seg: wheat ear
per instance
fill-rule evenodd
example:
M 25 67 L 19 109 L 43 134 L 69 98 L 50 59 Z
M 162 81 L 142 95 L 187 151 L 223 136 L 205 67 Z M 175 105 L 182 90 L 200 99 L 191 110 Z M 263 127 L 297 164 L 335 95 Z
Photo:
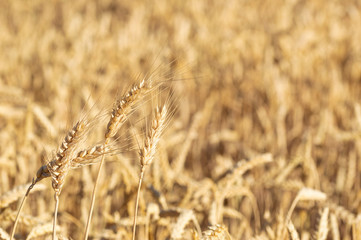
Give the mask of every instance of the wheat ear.
M 57 216 L 59 201 L 59 196 L 65 182 L 65 179 L 72 165 L 72 161 L 76 158 L 80 148 L 82 144 L 85 140 L 90 127 L 90 123 L 84 118 L 77 122 L 73 128 L 69 131 L 62 143 L 54 159 L 45 166 L 48 168 L 40 168 L 37 175 L 40 176 L 37 178 L 45 177 L 50 174 L 52 178 L 52 186 L 54 190 L 55 207 L 54 211 L 53 228 L 53 240 L 57 239 L 56 238 L 56 232 L 55 232 L 57 220 Z
M 167 108 L 165 104 L 162 108 L 158 107 L 155 112 L 155 115 L 150 129 L 144 143 L 144 148 L 140 150 L 140 159 L 141 169 L 138 186 L 136 201 L 135 207 L 135 211 L 133 225 L 133 230 L 132 239 L 134 240 L 135 238 L 137 219 L 139 199 L 139 196 L 144 175 L 147 166 L 150 165 L 154 157 L 156 150 L 156 148 L 160 140 L 160 137 L 164 129 L 167 116 Z
M 108 123 L 106 132 L 105 137 L 104 146 L 108 145 L 112 137 L 114 137 L 133 110 L 133 106 L 146 94 L 152 90 L 150 79 L 147 83 L 144 79 L 137 85 L 134 85 L 121 99 L 117 101 L 111 115 L 111 117 Z M 89 211 L 87 223 L 85 232 L 84 236 L 84 240 L 88 238 L 93 210 L 95 201 L 95 197 L 99 180 L 100 175 L 104 162 L 105 157 L 103 155 L 100 162 L 97 175 L 92 194 L 91 205 Z

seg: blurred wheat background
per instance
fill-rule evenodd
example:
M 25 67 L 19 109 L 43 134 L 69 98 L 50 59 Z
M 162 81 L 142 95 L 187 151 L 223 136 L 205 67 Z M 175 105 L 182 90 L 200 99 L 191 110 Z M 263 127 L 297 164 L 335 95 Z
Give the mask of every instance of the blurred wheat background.
M 154 161 L 145 174 L 139 205 L 137 239 L 361 239 L 361 45 L 361 2 L 351 0 L 289 0 L 252 0 L 207 1 L 189 0 L 129 1 L 103 0 L 46 1 L 0 0 L 0 239 L 8 239 L 20 200 L 39 167 L 50 160 L 67 131 L 82 114 L 95 109 L 109 113 L 115 99 L 132 84 L 153 71 L 168 84 L 176 100 L 176 110 L 161 139 Z M 138 141 L 143 143 L 145 113 L 136 120 L 129 119 L 124 129 L 129 132 L 125 140 L 119 133 L 118 152 L 106 158 L 97 195 L 89 239 L 130 239 L 139 173 Z M 82 239 L 98 164 L 70 171 L 60 197 L 58 235 L 64 239 Z M 51 234 L 48 226 L 52 221 L 54 201 L 50 179 L 44 179 L 32 192 L 21 216 L 15 239 L 48 239 Z M 104 133 L 104 127 L 92 132 L 93 139 L 97 139 Z M 122 146 L 127 141 L 133 143 L 132 151 Z

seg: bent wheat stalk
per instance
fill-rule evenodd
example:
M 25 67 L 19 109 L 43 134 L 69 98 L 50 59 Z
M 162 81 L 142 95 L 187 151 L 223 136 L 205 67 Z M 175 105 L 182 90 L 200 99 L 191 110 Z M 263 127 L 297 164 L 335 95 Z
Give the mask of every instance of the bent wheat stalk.
M 77 158 L 80 148 L 82 144 L 85 140 L 90 128 L 90 124 L 87 119 L 83 118 L 75 124 L 75 125 L 68 133 L 62 143 L 54 159 L 47 164 L 45 169 L 42 167 L 38 172 L 39 177 L 51 175 L 52 179 L 52 186 L 54 190 L 55 207 L 54 211 L 53 228 L 53 235 L 52 239 L 55 240 L 56 238 L 56 233 L 57 215 L 59 203 L 59 196 L 62 190 L 67 175 L 72 165 L 72 161 Z
M 137 219 L 138 212 L 139 196 L 144 175 L 147 166 L 150 165 L 154 157 L 158 143 L 159 143 L 160 137 L 164 129 L 167 116 L 167 108 L 165 104 L 162 108 L 157 107 L 154 118 L 152 122 L 151 128 L 149 131 L 144 143 L 144 148 L 140 150 L 140 156 L 141 170 L 139 180 L 136 200 L 134 217 L 133 224 L 133 230 L 132 239 L 134 240 L 135 238 Z

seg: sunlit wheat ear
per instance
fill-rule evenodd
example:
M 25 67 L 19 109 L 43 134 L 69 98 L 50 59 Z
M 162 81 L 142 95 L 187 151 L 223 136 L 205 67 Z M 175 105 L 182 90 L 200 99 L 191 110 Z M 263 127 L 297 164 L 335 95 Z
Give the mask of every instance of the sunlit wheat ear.
M 56 232 L 55 232 L 57 220 L 57 215 L 59 203 L 59 196 L 62 190 L 67 175 L 72 165 L 72 161 L 76 158 L 79 151 L 84 142 L 89 131 L 90 125 L 88 121 L 84 118 L 75 124 L 75 126 L 70 130 L 61 144 L 55 158 L 46 165 L 52 179 L 52 186 L 55 192 L 54 196 L 55 200 L 55 204 L 53 224 L 53 240 L 56 239 Z M 41 178 L 43 172 L 47 173 L 46 170 L 42 171 L 42 167 L 38 172 L 38 174 Z
M 141 186 L 146 168 L 153 160 L 156 150 L 158 142 L 159 143 L 161 135 L 163 131 L 166 124 L 167 114 L 168 110 L 165 104 L 162 108 L 158 107 L 155 112 L 150 129 L 148 131 L 147 136 L 144 142 L 144 147 L 140 151 L 140 159 L 141 169 L 138 186 L 135 209 L 133 227 L 133 235 L 132 239 L 134 240 L 135 236 L 137 220 L 137 216 L 139 200 L 139 197 Z
M 105 135 L 106 143 L 111 138 L 115 136 L 115 135 L 119 130 L 123 124 L 128 118 L 133 109 L 134 104 L 135 104 L 146 94 L 152 89 L 150 80 L 147 82 L 144 80 L 137 85 L 134 85 L 122 98 L 115 103 L 115 106 L 112 112 L 110 120 L 107 126 L 107 129 Z
M 54 159 L 47 164 L 47 168 L 52 178 L 52 186 L 54 190 L 56 195 L 59 196 L 63 187 L 66 177 L 72 165 L 72 161 L 76 158 L 79 151 L 81 147 L 86 139 L 87 134 L 89 130 L 89 123 L 86 119 L 82 119 L 76 123 L 74 127 L 70 130 L 62 143 Z
M 71 163 L 71 168 L 77 168 L 88 165 L 96 163 L 96 159 L 104 155 L 106 155 L 112 152 L 114 148 L 114 146 L 110 146 L 102 144 L 101 145 L 97 145 L 93 146 L 90 148 L 83 150 L 79 152 L 78 153 L 76 157 Z
M 156 89 L 152 86 L 152 82 L 150 78 L 146 79 L 143 79 L 138 85 L 134 85 L 127 93 L 126 92 L 120 100 L 116 101 L 115 106 L 112 111 L 110 119 L 107 125 L 107 128 L 105 134 L 104 146 L 108 145 L 112 137 L 114 137 L 132 112 L 134 111 L 134 105 L 138 103 L 143 97 L 154 89 Z M 105 157 L 103 154 L 98 169 L 97 177 L 94 186 L 92 196 L 91 205 L 89 211 L 87 223 L 84 238 L 85 239 L 89 238 L 88 237 L 95 200 L 95 196 L 100 175 L 104 161 Z

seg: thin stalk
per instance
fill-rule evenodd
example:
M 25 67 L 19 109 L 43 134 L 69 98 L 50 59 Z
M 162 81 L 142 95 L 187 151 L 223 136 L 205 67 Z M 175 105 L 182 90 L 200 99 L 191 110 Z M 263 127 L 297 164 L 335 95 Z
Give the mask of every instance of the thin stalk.
M 93 189 L 91 202 L 91 206 L 89 211 L 87 223 L 85 232 L 84 236 L 84 240 L 87 240 L 89 233 L 91 222 L 92 215 L 95 201 L 95 197 L 97 189 L 97 186 L 99 182 L 100 175 L 104 162 L 105 157 L 103 154 L 102 157 L 99 167 L 95 184 Z
M 145 166 L 142 166 L 139 180 L 137 193 L 135 209 L 134 217 L 133 222 L 133 229 L 132 240 L 135 240 L 136 231 L 137 219 L 138 211 L 138 207 L 140 195 L 141 186 L 143 179 L 145 170 Z
M 15 232 L 20 215 L 21 212 L 23 208 L 29 194 L 31 189 L 35 186 L 36 182 L 36 180 L 35 182 L 33 178 L 32 184 L 29 187 L 25 195 L 24 196 L 19 208 L 14 224 L 11 234 L 10 240 L 13 240 Z
M 59 201 L 59 197 L 56 193 L 55 196 L 55 208 L 54 212 L 53 225 L 53 229 L 52 240 L 56 240 L 57 239 L 56 237 L 56 233 L 57 217 L 58 211 Z

